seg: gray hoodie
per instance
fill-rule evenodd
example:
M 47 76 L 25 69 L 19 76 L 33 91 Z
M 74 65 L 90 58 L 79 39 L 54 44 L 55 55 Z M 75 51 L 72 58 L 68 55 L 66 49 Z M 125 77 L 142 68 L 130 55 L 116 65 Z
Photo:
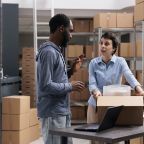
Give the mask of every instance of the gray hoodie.
M 52 117 L 56 117 L 59 115 L 66 115 L 70 114 L 69 93 L 70 92 L 72 91 L 72 87 L 70 83 L 68 81 L 66 65 L 62 54 L 61 53 L 60 48 L 53 43 L 51 42 L 45 42 L 40 48 L 36 59 L 37 61 L 37 102 L 38 116 L 41 118 Z

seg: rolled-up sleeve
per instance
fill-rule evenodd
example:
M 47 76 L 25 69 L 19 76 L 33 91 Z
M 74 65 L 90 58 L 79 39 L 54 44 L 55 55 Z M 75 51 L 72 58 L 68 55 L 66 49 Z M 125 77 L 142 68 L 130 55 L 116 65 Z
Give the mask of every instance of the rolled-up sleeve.
M 122 71 L 124 75 L 124 76 L 129 84 L 130 84 L 132 88 L 134 88 L 138 85 L 140 85 L 140 83 L 138 82 L 129 68 L 124 58 L 123 57 L 121 61 L 122 67 Z
M 92 95 L 91 95 L 88 101 L 88 104 L 94 107 L 96 107 L 96 101 Z

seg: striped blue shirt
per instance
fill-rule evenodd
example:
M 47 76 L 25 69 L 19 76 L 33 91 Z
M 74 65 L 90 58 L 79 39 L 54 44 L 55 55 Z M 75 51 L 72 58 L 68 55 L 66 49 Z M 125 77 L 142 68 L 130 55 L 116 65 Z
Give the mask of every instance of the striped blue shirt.
M 99 57 L 92 59 L 89 65 L 89 91 L 91 92 L 94 90 L 99 90 L 102 94 L 103 92 L 103 86 L 118 84 L 121 84 L 122 77 L 123 75 L 132 88 L 136 88 L 134 87 L 141 84 L 138 82 L 129 68 L 124 58 L 113 55 L 111 59 L 107 64 L 103 62 L 102 57 Z M 88 102 L 91 105 L 96 106 L 96 104 L 95 99 L 91 96 Z

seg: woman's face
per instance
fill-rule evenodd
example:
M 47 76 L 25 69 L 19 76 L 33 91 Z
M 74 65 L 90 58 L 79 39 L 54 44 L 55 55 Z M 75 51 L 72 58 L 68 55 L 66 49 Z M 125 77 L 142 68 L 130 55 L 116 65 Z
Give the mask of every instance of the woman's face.
M 102 38 L 101 38 L 100 42 L 99 46 L 100 44 L 100 51 L 101 55 L 107 57 L 111 57 L 114 50 L 113 48 L 112 41 L 113 40 Z

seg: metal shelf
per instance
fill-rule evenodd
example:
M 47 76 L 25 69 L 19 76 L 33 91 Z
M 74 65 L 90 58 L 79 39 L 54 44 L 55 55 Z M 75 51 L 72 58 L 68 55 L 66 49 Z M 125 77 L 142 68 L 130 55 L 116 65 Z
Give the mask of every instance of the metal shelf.
M 106 32 L 110 32 L 111 31 L 115 33 L 120 33 L 118 32 L 123 33 L 127 33 L 134 32 L 134 28 L 103 28 L 99 27 L 101 28 L 96 28 L 95 31 L 96 33 L 96 30 L 101 29 L 102 29 L 102 31 Z
M 140 32 L 140 37 L 138 36 L 140 39 L 141 37 L 141 43 L 142 45 L 141 44 L 142 48 L 142 52 L 141 50 L 142 54 L 142 57 L 138 57 L 142 62 L 142 71 L 141 69 L 142 73 L 142 84 L 144 87 L 144 21 L 137 21 L 139 22 L 135 22 L 135 43 L 137 41 L 137 31 Z
M 72 32 L 71 34 L 74 36 L 91 36 L 95 34 L 92 32 Z

